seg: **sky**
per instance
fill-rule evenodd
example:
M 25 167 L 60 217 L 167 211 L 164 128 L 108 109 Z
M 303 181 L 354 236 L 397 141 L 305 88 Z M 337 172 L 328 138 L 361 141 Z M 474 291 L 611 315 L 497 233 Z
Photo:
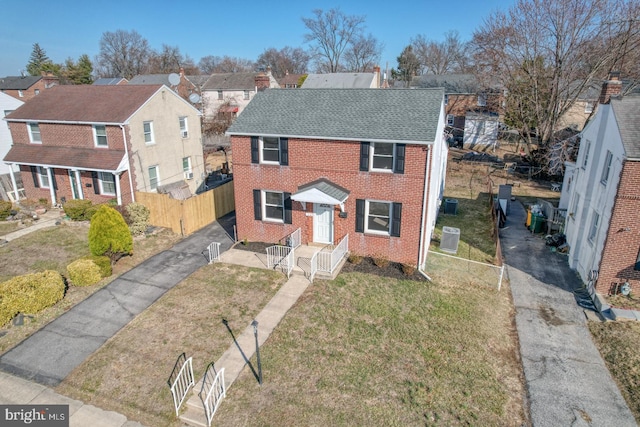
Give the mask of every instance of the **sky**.
M 383 2 L 378 0 L 318 1 L 267 0 L 195 1 L 187 2 L 159 0 L 154 2 L 136 0 L 95 2 L 69 0 L 51 1 L 34 0 L 27 2 L 0 0 L 0 9 L 4 18 L 0 27 L 0 76 L 17 76 L 25 69 L 36 42 L 54 63 L 63 63 L 68 57 L 76 61 L 85 53 L 93 62 L 99 51 L 99 42 L 104 33 L 120 30 L 135 31 L 148 41 L 151 48 L 160 51 L 163 45 L 178 47 L 183 55 L 188 55 L 196 64 L 204 56 L 230 56 L 254 61 L 266 50 L 272 48 L 278 50 L 287 47 L 308 49 L 303 39 L 306 30 L 301 18 L 313 18 L 314 9 L 326 11 L 337 7 L 345 14 L 365 17 L 365 34 L 371 34 L 384 46 L 380 66 L 383 70 L 397 67 L 397 58 L 412 39 L 419 35 L 431 40 L 443 40 L 447 31 L 456 30 L 463 41 L 470 40 L 474 30 L 481 26 L 484 19 L 497 10 L 507 11 L 517 0 L 416 0 L 412 1 L 400 0 Z

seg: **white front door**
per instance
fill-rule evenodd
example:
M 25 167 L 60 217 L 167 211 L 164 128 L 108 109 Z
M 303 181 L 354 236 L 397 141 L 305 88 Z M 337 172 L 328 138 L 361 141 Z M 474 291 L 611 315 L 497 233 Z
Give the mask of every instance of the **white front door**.
M 331 244 L 333 243 L 333 206 L 325 204 L 316 204 L 314 206 L 314 242 L 320 243 Z

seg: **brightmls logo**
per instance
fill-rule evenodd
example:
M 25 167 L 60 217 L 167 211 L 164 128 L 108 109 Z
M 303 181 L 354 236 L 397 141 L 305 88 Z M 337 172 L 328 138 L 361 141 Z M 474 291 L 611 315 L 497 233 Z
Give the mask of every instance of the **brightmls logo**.
M 69 427 L 69 405 L 0 405 L 0 427 L 28 426 L 45 427 Z

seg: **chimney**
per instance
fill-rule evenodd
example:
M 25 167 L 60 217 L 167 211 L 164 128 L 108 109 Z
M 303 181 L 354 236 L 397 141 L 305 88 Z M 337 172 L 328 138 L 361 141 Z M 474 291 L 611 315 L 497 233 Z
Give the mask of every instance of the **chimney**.
M 374 71 L 376 82 L 376 88 L 380 88 L 381 87 L 380 82 L 381 78 L 380 67 L 375 65 L 373 69 Z
M 264 91 L 264 90 L 269 88 L 270 86 L 270 79 L 268 74 L 262 73 L 258 73 L 255 77 L 255 82 L 256 90 L 259 92 Z
M 609 79 L 604 82 L 603 83 L 599 101 L 600 104 L 608 104 L 612 96 L 614 97 L 619 96 L 622 92 L 622 83 L 620 80 L 620 72 L 611 72 L 609 75 Z
M 182 67 L 180 67 L 179 74 L 182 79 L 184 76 L 184 68 Z

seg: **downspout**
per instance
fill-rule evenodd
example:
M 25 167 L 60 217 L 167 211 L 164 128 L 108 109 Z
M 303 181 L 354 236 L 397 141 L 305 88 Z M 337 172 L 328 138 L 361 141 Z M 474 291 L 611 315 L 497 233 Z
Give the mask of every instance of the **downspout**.
M 421 227 L 419 243 L 419 255 L 418 272 L 424 276 L 427 280 L 432 281 L 430 277 L 424 272 L 424 265 L 426 262 L 426 253 L 424 249 L 425 239 L 425 223 L 428 218 L 427 208 L 428 192 L 430 181 L 432 156 L 431 155 L 432 150 L 430 148 L 427 154 L 425 176 L 421 221 Z
M 135 202 L 135 193 L 134 191 L 132 177 L 131 162 L 129 157 L 127 140 L 124 125 L 121 124 L 119 125 L 122 130 L 125 153 L 127 160 L 127 167 L 129 183 L 130 187 L 131 195 L 132 202 Z

